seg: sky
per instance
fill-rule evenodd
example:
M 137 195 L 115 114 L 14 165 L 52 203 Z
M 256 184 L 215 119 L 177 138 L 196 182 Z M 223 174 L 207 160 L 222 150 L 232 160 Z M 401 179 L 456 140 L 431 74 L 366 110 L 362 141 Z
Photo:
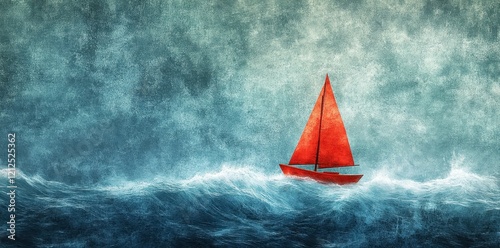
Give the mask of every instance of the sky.
M 187 178 L 228 165 L 249 167 L 272 174 L 280 173 L 278 164 L 288 162 L 324 82 L 325 74 L 329 75 L 350 141 L 355 162 L 361 166 L 349 170 L 369 176 L 381 171 L 412 180 L 427 180 L 441 177 L 449 172 L 452 166 L 461 166 L 478 174 L 498 176 L 500 156 L 500 114 L 500 48 L 499 43 L 500 1 L 360 1 L 126 1 L 19 1 L 0 2 L 0 135 L 5 135 L 4 147 L 9 131 L 17 134 L 17 168 L 27 175 L 74 184 L 107 183 L 110 179 L 147 180 L 157 176 Z M 0 160 L 5 164 L 6 153 Z

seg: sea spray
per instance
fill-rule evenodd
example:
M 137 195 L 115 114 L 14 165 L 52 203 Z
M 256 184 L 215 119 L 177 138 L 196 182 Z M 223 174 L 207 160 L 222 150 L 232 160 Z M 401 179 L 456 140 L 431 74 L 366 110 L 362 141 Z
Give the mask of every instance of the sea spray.
M 497 177 L 483 176 L 454 166 L 447 177 L 421 182 L 395 177 L 384 171 L 373 174 L 355 185 L 341 186 L 294 178 L 286 177 L 279 173 L 269 174 L 250 165 L 231 165 L 227 164 L 212 172 L 194 175 L 190 178 L 175 180 L 159 176 L 151 181 L 116 181 L 116 185 L 74 186 L 45 180 L 39 177 L 28 177 L 21 172 L 18 179 L 24 193 L 19 195 L 18 203 L 23 210 L 22 225 L 16 225 L 16 242 L 35 246 L 72 244 L 97 245 L 117 244 L 127 246 L 141 245 L 202 246 L 233 246 L 241 244 L 251 246 L 351 246 L 355 247 L 378 246 L 414 246 L 418 244 L 428 246 L 492 246 L 498 242 L 500 214 L 500 189 Z M 3 206 L 8 202 L 2 197 Z

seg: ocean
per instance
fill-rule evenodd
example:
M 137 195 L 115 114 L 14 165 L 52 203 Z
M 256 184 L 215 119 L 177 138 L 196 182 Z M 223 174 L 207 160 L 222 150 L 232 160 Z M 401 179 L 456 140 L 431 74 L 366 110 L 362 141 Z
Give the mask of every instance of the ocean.
M 5 232 L 1 239 L 3 247 L 113 247 L 498 247 L 500 239 L 500 185 L 498 178 L 478 175 L 460 168 L 453 168 L 447 177 L 421 182 L 392 178 L 389 171 L 379 171 L 370 178 L 363 178 L 358 184 L 343 186 L 318 183 L 314 181 L 287 177 L 279 173 L 265 173 L 251 166 L 226 165 L 215 171 L 180 180 L 173 180 L 159 176 L 147 181 L 124 181 L 111 185 L 73 186 L 36 177 L 28 177 L 18 171 L 15 241 L 7 240 Z M 2 196 L 0 206 L 8 205 L 6 198 Z

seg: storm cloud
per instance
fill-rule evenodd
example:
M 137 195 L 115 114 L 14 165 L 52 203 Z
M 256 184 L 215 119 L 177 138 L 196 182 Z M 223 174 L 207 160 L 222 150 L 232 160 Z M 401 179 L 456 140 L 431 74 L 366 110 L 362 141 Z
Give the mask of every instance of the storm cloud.
M 449 171 L 450 161 L 460 156 L 471 170 L 484 174 L 498 173 L 500 87 L 499 42 L 500 4 L 495 1 L 336 1 L 265 1 L 255 2 L 233 1 L 48 1 L 1 1 L 0 6 L 0 136 L 15 131 L 18 136 L 18 167 L 26 174 L 69 183 L 99 183 L 108 178 L 121 177 L 133 180 L 158 175 L 181 177 L 219 167 L 225 163 L 243 164 L 274 173 L 279 171 L 277 163 L 287 163 L 328 72 L 350 140 L 358 172 L 369 174 L 384 167 L 405 178 L 420 179 L 435 178 Z

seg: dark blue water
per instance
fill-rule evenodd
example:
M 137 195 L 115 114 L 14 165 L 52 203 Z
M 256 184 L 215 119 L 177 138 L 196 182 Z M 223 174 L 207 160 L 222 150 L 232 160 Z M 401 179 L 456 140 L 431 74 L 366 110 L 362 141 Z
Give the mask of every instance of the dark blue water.
M 384 170 L 356 185 L 344 186 L 320 184 L 313 181 L 287 178 L 279 174 L 265 174 L 249 166 L 238 167 L 225 165 L 219 170 L 205 174 L 199 174 L 188 179 L 174 180 L 158 177 L 145 181 L 118 182 L 114 185 L 89 187 L 77 187 L 44 180 L 39 177 L 29 178 L 22 175 L 18 180 L 18 197 L 16 241 L 12 242 L 2 237 L 2 244 L 14 244 L 32 247 L 233 247 L 413 247 L 497 247 L 500 240 L 500 187 L 498 178 L 478 175 L 459 168 L 453 168 L 446 178 L 420 182 L 394 178 Z M 1 206 L 6 205 L 6 200 L 1 198 Z

